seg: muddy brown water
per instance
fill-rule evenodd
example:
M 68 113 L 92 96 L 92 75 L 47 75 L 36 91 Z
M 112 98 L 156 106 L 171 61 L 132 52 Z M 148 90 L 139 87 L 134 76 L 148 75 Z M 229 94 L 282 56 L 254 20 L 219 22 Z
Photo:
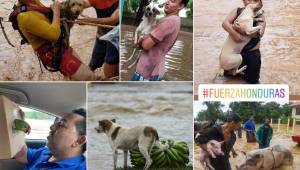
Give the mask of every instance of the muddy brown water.
M 267 25 L 264 36 L 261 41 L 262 64 L 261 69 L 261 77 L 260 82 L 264 84 L 288 84 L 290 88 L 290 94 L 300 94 L 300 47 L 299 49 L 300 41 L 300 1 L 296 0 L 263 0 Z M 200 10 L 194 10 L 194 64 L 195 70 L 194 74 L 195 86 L 195 93 L 197 93 L 197 85 L 202 84 L 219 83 L 223 84 L 240 83 L 246 83 L 239 79 L 218 79 L 214 82 L 212 81 L 218 70 L 218 58 L 223 44 L 228 34 L 222 29 L 221 25 L 227 14 L 232 10 L 238 7 L 242 7 L 242 0 L 196 0 L 194 5 Z
M 113 170 L 113 159 L 111 146 L 109 145 L 107 137 L 105 134 L 99 134 L 93 129 L 98 125 L 98 121 L 104 119 L 110 119 L 115 118 L 118 123 L 123 126 L 130 127 L 141 125 L 145 125 L 154 127 L 157 129 L 160 139 L 169 138 L 179 141 L 186 141 L 190 149 L 190 165 L 192 165 L 193 155 L 193 132 L 192 121 L 193 123 L 192 112 L 193 108 L 192 103 L 192 83 L 164 83 L 160 84 L 154 83 L 122 83 L 120 82 L 116 84 L 99 84 L 91 85 L 88 91 L 88 109 L 89 113 L 88 118 L 88 158 L 87 163 L 88 169 L 95 170 Z M 120 150 L 118 157 L 118 167 L 123 167 L 123 154 Z M 128 162 L 130 166 L 130 160 L 128 157 Z
M 173 47 L 168 53 L 166 57 L 166 61 L 165 65 L 166 67 L 166 71 L 165 80 L 170 81 L 193 81 L 193 34 L 191 33 L 181 31 L 176 42 Z M 120 58 L 121 64 L 121 79 L 126 81 L 131 80 L 132 75 L 135 70 L 135 67 L 128 69 L 128 63 L 124 63 L 131 55 L 133 51 L 132 42 L 132 38 L 134 33 L 135 27 L 127 25 L 122 25 L 121 44 L 120 42 L 121 50 Z
M 10 40 L 16 47 L 11 47 L 6 41 L 1 30 L 0 33 L 0 80 L 14 80 L 26 81 L 35 80 L 33 81 L 42 80 L 63 80 L 63 76 L 58 72 L 53 73 L 48 71 L 43 68 L 43 73 L 41 71 L 38 59 L 34 53 L 32 48 L 28 45 L 20 45 L 20 36 L 18 32 L 12 29 L 11 23 L 7 22 L 3 23 L 6 32 Z M 96 36 L 96 32 L 97 28 L 90 26 L 82 26 L 74 25 L 71 31 L 70 42 L 71 45 L 80 58 L 83 63 L 88 64 L 90 60 Z M 13 1 L 0 1 L 0 17 L 4 17 L 4 20 L 8 21 L 8 16 L 13 6 Z M 83 14 L 93 17 L 97 17 L 94 8 L 87 8 Z M 43 3 L 47 5 L 51 4 L 52 0 L 42 0 Z
M 293 154 L 294 158 L 294 161 L 293 166 L 283 166 L 275 170 L 299 170 L 300 168 L 300 146 L 293 142 L 291 138 L 292 135 L 300 135 L 299 130 L 300 132 L 300 127 L 298 124 L 295 128 L 294 134 L 292 131 L 292 128 L 289 128 L 289 131 L 287 131 L 287 126 L 285 125 L 280 125 L 279 128 L 279 132 L 278 130 L 278 126 L 277 124 L 273 124 L 274 135 L 271 141 L 271 146 L 277 144 L 283 145 L 284 146 L 290 149 Z M 245 158 L 241 151 L 247 152 L 258 148 L 258 144 L 254 143 L 247 143 L 246 141 L 245 132 L 243 132 L 242 138 L 237 140 L 233 148 L 237 151 L 238 155 L 236 158 L 230 158 L 230 160 L 231 166 L 234 170 L 236 165 L 239 165 L 244 162 Z M 201 150 L 199 146 L 195 145 L 194 146 L 194 169 L 197 170 L 204 170 L 203 166 L 200 163 L 200 158 L 199 158 Z

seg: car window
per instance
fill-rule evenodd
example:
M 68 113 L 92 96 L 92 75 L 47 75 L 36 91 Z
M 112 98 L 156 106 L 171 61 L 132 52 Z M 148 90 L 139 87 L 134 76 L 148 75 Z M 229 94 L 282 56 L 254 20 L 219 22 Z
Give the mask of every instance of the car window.
M 56 118 L 56 117 L 47 113 L 32 109 L 31 108 L 21 107 L 21 108 L 25 113 L 25 120 L 31 127 L 31 133 L 28 135 L 26 135 L 26 139 L 47 139 L 47 137 L 49 134 L 49 129 L 52 124 L 53 124 Z

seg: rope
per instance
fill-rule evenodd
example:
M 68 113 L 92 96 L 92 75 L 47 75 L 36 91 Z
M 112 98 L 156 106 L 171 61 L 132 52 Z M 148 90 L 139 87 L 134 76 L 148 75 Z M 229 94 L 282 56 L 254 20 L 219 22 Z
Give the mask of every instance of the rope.
M 106 28 L 115 28 L 115 26 L 100 24 L 91 23 L 78 21 L 67 20 L 67 22 L 79 24 L 77 25 L 85 25 L 94 26 Z
M 12 45 L 10 46 L 15 47 L 11 42 L 8 37 L 6 33 L 3 24 L 2 26 L 2 22 L 5 20 L 1 17 L 0 18 L 0 26 L 2 30 L 2 32 L 5 38 L 9 45 Z

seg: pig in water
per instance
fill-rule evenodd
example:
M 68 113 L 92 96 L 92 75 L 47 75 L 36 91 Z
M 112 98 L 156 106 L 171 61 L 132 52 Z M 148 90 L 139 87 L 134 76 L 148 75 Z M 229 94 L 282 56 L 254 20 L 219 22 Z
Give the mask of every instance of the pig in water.
M 205 145 L 207 146 L 207 150 L 206 151 L 202 149 L 201 153 L 200 154 L 200 160 L 201 164 L 205 167 L 205 169 L 207 168 L 211 170 L 215 170 L 212 166 L 210 161 L 209 159 L 210 155 L 212 158 L 216 158 L 216 156 L 220 155 L 224 155 L 224 154 L 221 149 L 221 145 L 225 142 L 219 142 L 215 140 L 211 140 Z
M 238 167 L 239 166 L 236 166 L 237 170 L 271 170 L 279 167 L 284 165 L 285 166 L 292 166 L 293 162 L 293 156 L 290 150 L 281 145 L 275 145 L 268 148 L 263 149 L 259 149 L 251 151 L 246 154 L 246 159 L 244 163 Z

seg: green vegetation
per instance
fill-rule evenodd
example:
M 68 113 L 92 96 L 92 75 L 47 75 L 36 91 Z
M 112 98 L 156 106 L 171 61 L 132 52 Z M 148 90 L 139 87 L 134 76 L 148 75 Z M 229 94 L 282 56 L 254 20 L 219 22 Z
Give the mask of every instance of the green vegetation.
M 135 14 L 137 11 L 139 7 L 140 1 L 141 0 L 125 0 L 123 10 L 124 8 L 124 12 L 127 13 Z M 186 5 L 187 13 L 186 11 L 187 18 L 192 19 L 193 17 L 193 0 L 189 0 L 187 7 Z M 153 0 L 156 2 L 159 0 Z
M 176 169 L 180 167 L 185 167 L 188 165 L 189 161 L 189 148 L 187 143 L 183 141 L 175 141 L 171 139 L 165 139 L 159 141 L 164 145 L 169 147 L 165 149 L 162 149 L 156 146 L 153 147 L 150 155 L 153 162 L 152 163 L 151 167 L 154 168 L 174 168 Z M 145 166 L 146 160 L 143 155 L 140 151 L 138 147 L 136 147 L 130 150 L 130 156 L 131 164 L 135 167 L 142 168 Z
M 186 8 L 188 9 L 186 13 L 188 18 L 193 18 L 193 0 L 189 0 L 188 4 Z
M 151 168 L 148 170 L 193 170 L 193 167 L 191 166 L 186 166 L 188 167 L 173 168 Z M 137 168 L 130 167 L 126 168 L 126 170 L 140 170 L 140 168 Z M 122 168 L 117 168 L 117 170 L 125 170 Z
M 25 117 L 28 119 L 32 119 L 47 120 L 54 120 L 54 116 L 52 116 L 46 113 L 38 111 L 32 110 L 30 111 L 25 111 Z
M 237 113 L 241 116 L 243 120 L 246 120 L 250 115 L 254 115 L 255 119 L 257 123 L 261 123 L 263 122 L 265 118 L 282 119 L 282 123 L 286 123 L 288 118 L 291 118 L 291 109 L 288 104 L 281 105 L 275 102 L 270 102 L 266 103 L 260 102 L 233 102 L 229 104 L 229 108 L 226 112 L 221 109 L 225 106 L 218 102 L 204 102 L 203 105 L 206 105 L 207 108 L 204 110 L 199 111 L 199 112 L 195 120 L 199 121 L 204 120 L 209 120 L 216 121 L 217 119 L 225 121 L 226 115 L 227 115 L 231 113 Z

